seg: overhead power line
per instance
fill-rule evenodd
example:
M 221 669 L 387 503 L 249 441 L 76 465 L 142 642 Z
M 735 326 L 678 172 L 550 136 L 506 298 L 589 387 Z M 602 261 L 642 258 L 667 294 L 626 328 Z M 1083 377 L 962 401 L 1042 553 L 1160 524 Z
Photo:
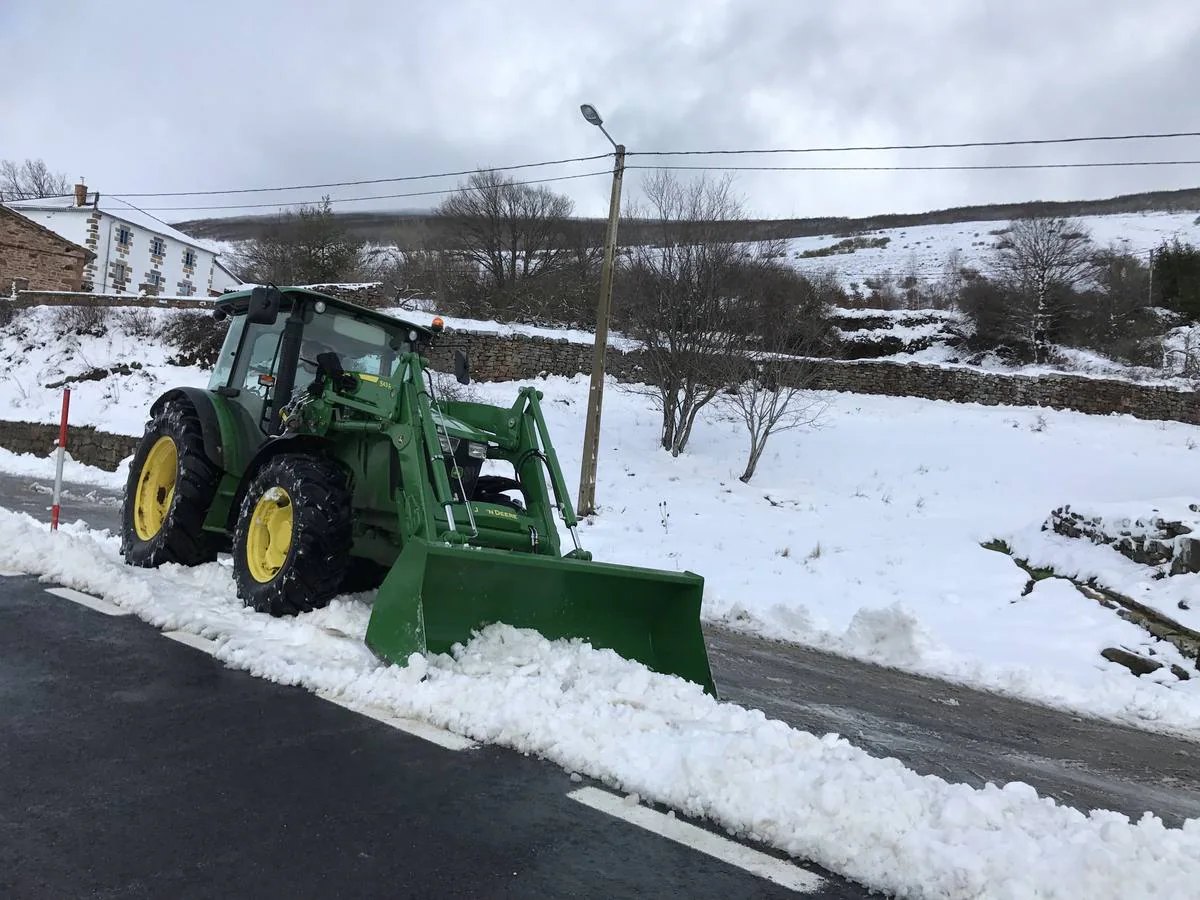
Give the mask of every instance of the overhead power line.
M 948 149 L 1049 145 L 1097 142 L 1109 142 L 1200 137 L 1200 131 L 1183 132 L 1139 133 L 1119 135 L 1082 136 L 1055 138 L 910 144 L 843 146 L 830 146 L 794 148 L 653 151 L 628 151 L 627 156 L 747 155 L 768 154 L 796 154 L 842 152 Z
M 214 205 L 149 206 L 140 208 L 143 212 L 158 211 L 172 211 L 278 208 L 302 206 L 309 206 L 322 201 L 307 200 L 303 201 L 246 204 Z M 470 192 L 477 189 L 469 186 L 463 186 L 436 190 L 344 198 L 330 198 L 330 204 L 367 201 L 420 197 Z M 608 169 L 592 172 L 513 182 L 514 185 L 532 185 L 586 178 L 612 174 Z M 124 200 L 125 196 L 113 194 L 118 199 Z
M 1093 168 L 1148 167 L 1200 165 L 1200 160 L 1151 160 L 1141 161 L 1005 164 L 963 164 L 899 165 L 871 166 L 780 166 L 673 164 L 657 166 L 641 165 L 626 166 L 627 169 L 660 170 L 737 171 L 851 172 L 940 171 L 984 170 L 1070 169 Z
M 613 153 L 495 167 L 478 167 L 474 169 L 428 174 L 348 181 L 284 186 L 214 190 L 159 192 L 113 192 L 116 197 L 175 197 L 280 192 L 296 190 L 311 190 L 325 188 L 358 186 L 431 180 L 442 178 L 468 176 L 481 171 L 501 172 L 593 161 L 613 157 Z

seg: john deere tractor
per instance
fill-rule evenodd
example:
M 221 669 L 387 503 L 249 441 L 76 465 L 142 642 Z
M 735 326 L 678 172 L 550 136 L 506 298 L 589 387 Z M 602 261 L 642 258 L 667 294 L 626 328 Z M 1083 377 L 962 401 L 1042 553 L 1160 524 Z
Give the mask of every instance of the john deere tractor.
M 230 325 L 208 388 L 175 387 L 157 399 L 132 462 L 124 500 L 122 554 L 132 566 L 199 565 L 230 552 L 238 596 L 253 609 L 276 616 L 297 615 L 323 606 L 340 593 L 377 589 L 366 639 L 375 654 L 403 666 L 413 652 L 445 652 L 491 622 L 535 629 L 550 639 L 576 637 L 715 691 L 699 623 L 703 581 L 698 575 L 594 562 L 578 542 L 574 512 L 534 387 L 521 387 L 511 408 L 439 399 L 427 356 L 441 333 L 439 320 L 429 329 L 307 289 L 258 287 L 219 297 L 213 314 Z M 469 361 L 459 350 L 454 367 L 459 382 L 469 382 Z M 563 554 L 555 511 L 573 545 Z

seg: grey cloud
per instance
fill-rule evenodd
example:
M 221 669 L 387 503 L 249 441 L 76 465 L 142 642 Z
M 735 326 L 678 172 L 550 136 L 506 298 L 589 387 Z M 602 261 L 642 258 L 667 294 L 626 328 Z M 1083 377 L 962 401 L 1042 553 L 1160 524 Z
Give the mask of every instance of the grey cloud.
M 304 7 L 282 0 L 212 0 L 203 4 L 126 0 L 119 15 L 90 0 L 44 4 L 39 0 L 7 0 L 0 12 L 0 58 L 8 62 L 0 87 L 0 158 L 38 157 L 103 191 L 208 189 L 405 175 L 603 153 L 608 143 L 578 117 L 578 103 L 593 102 L 630 150 L 896 143 L 1194 128 L 1200 117 L 1194 86 L 1200 52 L 1200 11 L 1191 0 L 966 3 L 947 0 L 847 0 L 834 4 L 733 0 L 491 3 L 478 0 L 391 3 L 354 0 Z M 741 173 L 736 186 L 755 215 L 818 215 L 920 210 L 972 202 L 1087 196 L 1196 185 L 1200 171 L 1187 169 L 979 173 Z M 758 161 L 831 164 L 1125 159 L 1176 153 L 1200 159 L 1200 140 L 1167 145 L 778 157 Z M 576 200 L 579 213 L 601 215 L 607 202 L 606 178 L 556 184 Z M 400 187 L 343 190 L 340 197 L 401 191 Z M 605 169 L 604 161 L 534 175 Z M 435 199 L 394 200 L 398 207 L 431 206 Z

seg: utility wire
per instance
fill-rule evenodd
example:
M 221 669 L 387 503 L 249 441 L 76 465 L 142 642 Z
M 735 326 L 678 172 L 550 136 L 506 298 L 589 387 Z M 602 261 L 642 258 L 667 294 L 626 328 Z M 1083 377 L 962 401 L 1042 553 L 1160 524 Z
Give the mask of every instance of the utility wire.
M 746 171 L 846 172 L 907 171 L 1013 170 L 1142 167 L 1199 165 L 1200 160 L 1151 160 L 1144 161 L 1006 164 L 951 164 L 868 166 L 764 166 L 675 164 L 658 166 L 641 165 L 627 166 L 627 170 L 639 169 L 648 170 Z
M 212 210 L 235 209 L 276 208 L 299 206 L 307 206 L 319 201 L 306 200 L 302 201 L 249 204 L 215 205 L 152 206 L 143 208 L 142 212 L 177 210 Z M 345 198 L 330 198 L 330 204 L 418 197 L 471 192 L 482 188 L 467 186 L 426 191 Z M 550 183 L 612 174 L 608 169 L 593 172 L 513 182 L 516 186 Z M 113 194 L 118 199 L 124 200 L 124 196 Z
M 475 169 L 429 174 L 349 181 L 275 187 L 229 189 L 223 190 L 185 191 L 148 193 L 130 192 L 114 192 L 114 196 L 129 197 L 160 197 L 205 196 L 233 194 L 263 193 L 341 187 L 407 182 L 471 175 L 483 170 L 501 172 L 593 161 L 613 157 L 612 153 L 589 156 L 496 167 L 480 167 Z
M 114 195 L 114 198 L 125 204 L 134 210 L 142 213 L 152 219 L 169 228 L 175 229 L 173 225 L 154 215 L 146 209 L 136 205 L 123 198 Z
M 1082 136 L 1058 138 L 913 144 L 841 146 L 794 148 L 659 151 L 628 151 L 627 156 L 746 155 L 769 154 L 789 154 L 845 152 L 976 148 L 1044 145 L 1200 137 L 1200 132 L 1187 132 L 1140 133 L 1121 135 Z

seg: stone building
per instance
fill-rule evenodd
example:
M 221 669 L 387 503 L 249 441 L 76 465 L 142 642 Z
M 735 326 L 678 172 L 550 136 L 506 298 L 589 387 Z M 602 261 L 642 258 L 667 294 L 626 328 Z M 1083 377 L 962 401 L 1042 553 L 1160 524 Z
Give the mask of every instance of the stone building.
M 0 204 L 0 296 L 8 297 L 14 290 L 79 291 L 83 285 L 85 269 L 95 257 L 94 253 L 14 210 Z
M 215 296 L 238 284 L 239 280 L 228 271 L 212 248 L 122 200 L 88 191 L 86 185 L 78 183 L 72 196 L 13 201 L 7 206 L 68 240 L 81 245 L 94 254 L 84 269 L 81 289 L 87 292 L 111 295 Z

